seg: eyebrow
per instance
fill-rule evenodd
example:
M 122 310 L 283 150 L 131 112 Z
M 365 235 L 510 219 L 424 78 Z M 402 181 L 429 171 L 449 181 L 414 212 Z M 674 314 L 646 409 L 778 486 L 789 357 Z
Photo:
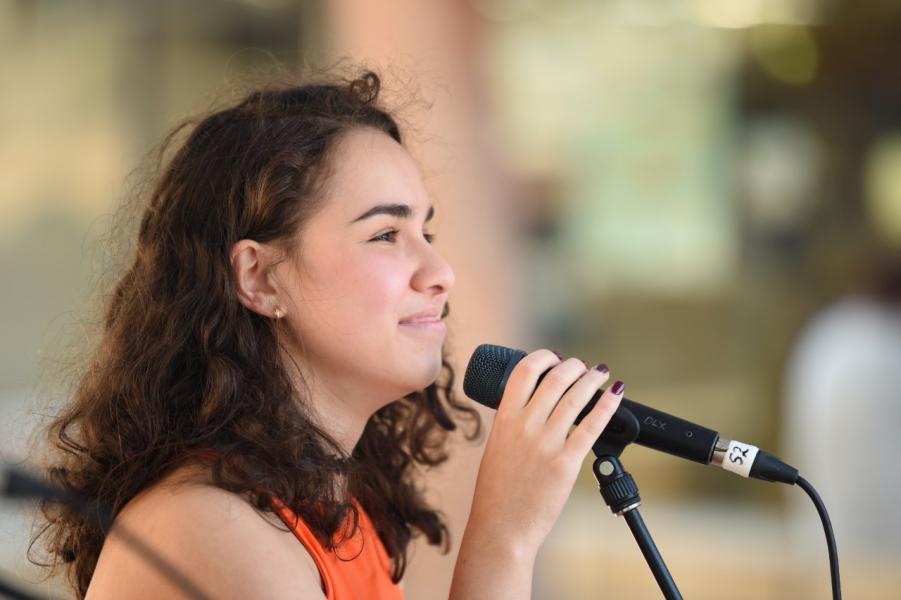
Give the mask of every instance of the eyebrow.
M 377 205 L 369 209 L 349 223 L 352 224 L 380 214 L 385 214 L 404 219 L 408 219 L 412 216 L 414 209 L 408 205 L 404 204 L 390 203 L 392 204 L 383 204 Z M 426 223 L 434 217 L 434 206 L 430 206 L 425 221 Z

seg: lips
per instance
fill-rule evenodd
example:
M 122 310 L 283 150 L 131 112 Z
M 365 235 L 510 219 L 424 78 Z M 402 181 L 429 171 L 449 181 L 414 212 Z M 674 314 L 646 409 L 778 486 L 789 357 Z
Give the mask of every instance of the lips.
M 441 309 L 436 309 L 434 310 L 422 311 L 406 317 L 400 321 L 400 324 L 432 323 L 441 321 Z
M 447 326 L 444 321 L 439 318 L 430 318 L 426 319 L 421 319 L 399 323 L 399 327 L 406 332 L 414 332 L 416 335 L 425 334 L 430 336 L 435 335 L 439 335 L 443 336 L 447 331 Z
M 400 324 L 414 324 L 421 323 L 440 322 L 441 320 L 439 316 L 425 316 L 423 317 L 409 318 L 401 321 Z

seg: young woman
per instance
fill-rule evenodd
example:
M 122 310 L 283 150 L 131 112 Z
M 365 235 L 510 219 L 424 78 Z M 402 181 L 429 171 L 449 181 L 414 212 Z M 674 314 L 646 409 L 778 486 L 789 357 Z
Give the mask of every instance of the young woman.
M 367 71 L 358 78 L 261 89 L 236 104 L 196 120 L 158 178 L 141 217 L 134 257 L 107 300 L 99 343 L 69 405 L 49 429 L 58 457 L 48 470 L 55 483 L 102 501 L 125 528 L 190 577 L 207 597 L 245 599 L 332 598 L 400 598 L 408 544 L 414 534 L 447 548 L 448 536 L 438 512 L 426 503 L 412 475 L 417 465 L 435 465 L 445 460 L 444 437 L 463 419 L 477 435 L 478 414 L 452 394 L 454 374 L 443 349 L 454 272 L 432 244 L 428 224 L 434 212 L 417 165 L 405 149 L 396 120 L 378 103 L 379 77 Z M 585 456 L 619 404 L 623 383 L 610 386 L 588 418 L 571 430 L 576 414 L 608 379 L 608 370 L 539 349 L 522 360 L 512 373 L 485 448 L 468 525 L 462 539 L 451 591 L 452 598 L 529 598 L 535 554 L 563 507 Z M 46 506 L 45 544 L 55 562 L 64 561 L 77 596 L 93 600 L 189 597 L 176 584 L 122 541 L 72 511 Z

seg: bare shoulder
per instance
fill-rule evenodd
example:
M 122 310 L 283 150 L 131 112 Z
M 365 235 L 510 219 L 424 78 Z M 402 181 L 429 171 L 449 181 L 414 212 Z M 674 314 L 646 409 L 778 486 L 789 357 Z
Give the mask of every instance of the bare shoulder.
M 259 512 L 242 497 L 203 482 L 203 473 L 192 467 L 177 471 L 131 500 L 117 517 L 116 521 L 186 575 L 208 598 L 258 598 L 324 598 L 320 576 L 311 555 L 275 514 Z M 190 597 L 112 533 L 105 541 L 87 595 L 87 600 L 162 598 L 185 598 Z

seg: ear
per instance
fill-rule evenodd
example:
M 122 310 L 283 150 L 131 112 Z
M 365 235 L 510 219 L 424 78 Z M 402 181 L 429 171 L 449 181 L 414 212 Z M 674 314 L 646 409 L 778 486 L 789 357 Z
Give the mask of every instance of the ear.
M 273 285 L 270 270 L 275 261 L 275 254 L 272 248 L 250 239 L 241 239 L 232 246 L 229 254 L 238 298 L 242 305 L 259 314 L 271 318 L 276 317 L 275 312 L 277 307 L 284 311 L 279 300 L 279 290 Z

